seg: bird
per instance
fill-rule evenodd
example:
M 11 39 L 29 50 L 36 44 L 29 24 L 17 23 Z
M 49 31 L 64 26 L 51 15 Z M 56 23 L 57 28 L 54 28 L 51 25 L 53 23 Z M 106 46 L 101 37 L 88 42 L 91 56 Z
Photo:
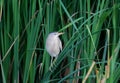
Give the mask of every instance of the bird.
M 60 52 L 61 50 L 62 52 L 62 43 L 59 37 L 59 36 L 63 34 L 63 32 L 52 32 L 50 33 L 49 33 L 46 39 L 46 49 L 48 53 L 51 57 L 51 65 L 52 67 L 52 63 L 53 57 L 55 57 L 55 61 L 56 60 Z

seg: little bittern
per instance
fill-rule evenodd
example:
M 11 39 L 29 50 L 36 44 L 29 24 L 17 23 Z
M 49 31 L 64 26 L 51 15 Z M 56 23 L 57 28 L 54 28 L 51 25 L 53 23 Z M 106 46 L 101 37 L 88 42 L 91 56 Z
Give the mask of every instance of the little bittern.
M 64 33 L 53 32 L 49 34 L 46 40 L 46 49 L 49 54 L 50 55 L 52 59 L 51 60 L 51 64 L 54 56 L 56 59 L 58 56 L 58 55 L 62 49 L 62 44 L 60 38 L 59 40 L 59 36 L 63 34 Z

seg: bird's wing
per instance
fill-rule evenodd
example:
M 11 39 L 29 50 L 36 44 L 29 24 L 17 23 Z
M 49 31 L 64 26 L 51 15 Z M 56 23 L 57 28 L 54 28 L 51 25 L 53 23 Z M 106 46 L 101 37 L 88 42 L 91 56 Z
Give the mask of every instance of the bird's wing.
M 59 47 L 61 51 L 62 49 L 62 44 L 59 38 Z

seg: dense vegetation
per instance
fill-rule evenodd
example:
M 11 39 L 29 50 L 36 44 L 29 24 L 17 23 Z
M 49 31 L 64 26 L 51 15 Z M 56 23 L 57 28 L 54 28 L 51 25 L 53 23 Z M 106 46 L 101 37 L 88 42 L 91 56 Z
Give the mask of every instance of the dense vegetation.
M 60 83 L 64 82 L 71 83 L 81 83 L 79 82 L 88 83 L 117 83 L 120 78 L 120 19 L 120 0 L 0 0 L 0 82 L 5 83 L 44 83 L 53 82 Z M 65 32 L 60 38 L 63 44 L 63 49 L 59 55 L 51 71 L 49 70 L 50 64 L 50 60 L 51 58 L 47 52 L 46 53 L 45 44 L 46 38 L 49 33 L 54 31 L 61 32 Z

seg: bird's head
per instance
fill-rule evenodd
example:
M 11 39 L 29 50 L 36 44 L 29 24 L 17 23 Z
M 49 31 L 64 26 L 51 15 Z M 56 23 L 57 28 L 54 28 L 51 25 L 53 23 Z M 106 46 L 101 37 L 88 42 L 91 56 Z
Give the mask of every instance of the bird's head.
M 53 32 L 49 34 L 55 36 L 59 36 L 65 33 L 61 32 Z

